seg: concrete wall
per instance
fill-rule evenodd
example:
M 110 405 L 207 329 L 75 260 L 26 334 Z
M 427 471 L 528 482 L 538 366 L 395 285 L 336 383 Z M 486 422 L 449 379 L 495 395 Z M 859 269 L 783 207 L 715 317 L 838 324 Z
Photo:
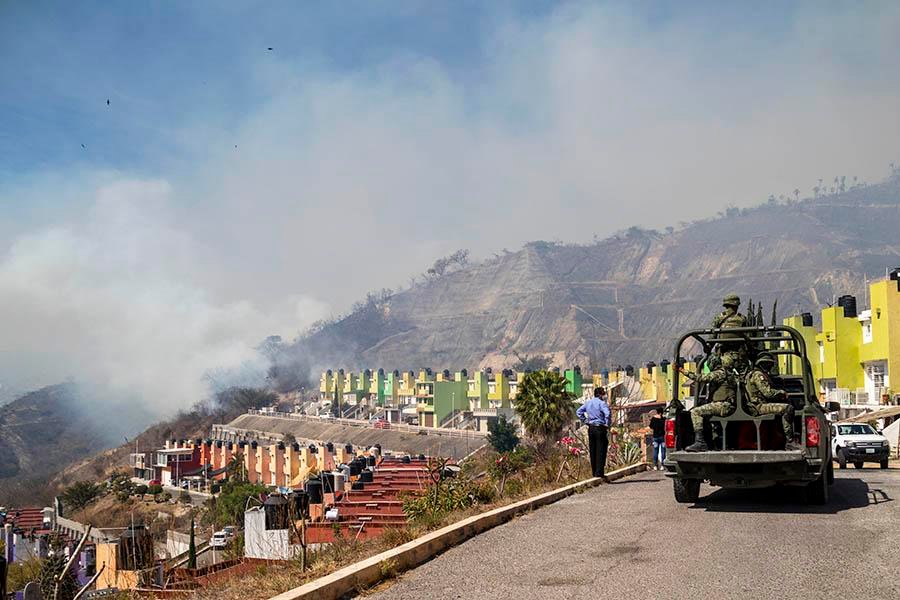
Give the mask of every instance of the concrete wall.
M 245 512 L 244 537 L 244 555 L 248 558 L 276 560 L 284 560 L 289 559 L 296 555 L 299 547 L 290 545 L 289 530 L 265 530 L 265 513 L 262 507 L 255 507 Z

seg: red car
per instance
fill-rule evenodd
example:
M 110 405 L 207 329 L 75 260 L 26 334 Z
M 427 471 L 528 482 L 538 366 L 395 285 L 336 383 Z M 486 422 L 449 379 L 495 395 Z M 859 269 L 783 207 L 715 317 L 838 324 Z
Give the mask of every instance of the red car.
M 147 485 L 149 486 L 160 485 L 161 485 L 161 481 L 158 479 L 153 479 L 155 480 L 150 480 Z
M 380 418 L 373 421 L 373 427 L 379 429 L 390 429 L 390 422 L 382 418 Z

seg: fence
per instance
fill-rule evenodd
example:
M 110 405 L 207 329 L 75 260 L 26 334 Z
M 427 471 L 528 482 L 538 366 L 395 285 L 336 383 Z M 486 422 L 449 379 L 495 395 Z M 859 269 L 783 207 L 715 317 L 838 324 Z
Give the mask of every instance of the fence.
M 322 418 L 296 413 L 289 413 L 251 409 L 247 414 L 322 424 L 337 424 L 361 428 L 375 428 L 374 423 L 366 420 L 338 418 Z M 439 428 L 402 424 L 391 423 L 386 429 L 393 431 L 407 432 L 424 435 L 434 435 L 452 438 L 482 439 L 489 435 L 485 432 L 470 430 L 464 430 L 448 428 Z

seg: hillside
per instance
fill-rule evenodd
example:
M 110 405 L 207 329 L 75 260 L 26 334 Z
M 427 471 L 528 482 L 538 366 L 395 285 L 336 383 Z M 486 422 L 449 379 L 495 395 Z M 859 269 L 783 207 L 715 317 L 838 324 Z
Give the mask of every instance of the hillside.
M 679 331 L 708 323 L 726 292 L 737 292 L 746 300 L 762 301 L 768 311 L 777 299 L 780 315 L 817 309 L 841 294 L 862 294 L 865 276 L 876 277 L 900 263 L 900 178 L 896 176 L 885 182 L 819 198 L 787 203 L 770 203 L 750 209 L 729 209 L 726 214 L 662 233 L 635 228 L 590 245 L 532 242 L 525 247 L 420 283 L 410 289 L 384 297 L 373 296 L 348 316 L 327 324 L 282 349 L 279 362 L 317 375 L 321 369 L 375 367 L 390 369 L 485 367 L 502 368 L 516 363 L 516 354 L 551 354 L 556 365 L 575 364 L 595 369 L 616 364 L 638 363 L 667 356 Z
M 93 454 L 110 445 L 113 441 L 101 425 L 85 411 L 80 409 L 79 389 L 73 383 L 46 387 L 24 395 L 0 408 L 0 454 L 5 458 L 0 464 L 0 505 L 13 505 L 23 501 L 34 502 L 35 496 L 47 500 L 45 485 L 48 476 L 82 458 Z

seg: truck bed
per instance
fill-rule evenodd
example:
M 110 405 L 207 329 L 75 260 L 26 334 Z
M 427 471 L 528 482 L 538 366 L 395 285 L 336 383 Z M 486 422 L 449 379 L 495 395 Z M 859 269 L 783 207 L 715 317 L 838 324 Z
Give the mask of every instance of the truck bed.
M 740 450 L 729 450 L 727 451 L 716 451 L 696 452 L 674 451 L 667 454 L 666 461 L 711 464 L 763 464 L 797 462 L 804 461 L 803 450 L 789 451 L 784 450 L 772 451 Z

